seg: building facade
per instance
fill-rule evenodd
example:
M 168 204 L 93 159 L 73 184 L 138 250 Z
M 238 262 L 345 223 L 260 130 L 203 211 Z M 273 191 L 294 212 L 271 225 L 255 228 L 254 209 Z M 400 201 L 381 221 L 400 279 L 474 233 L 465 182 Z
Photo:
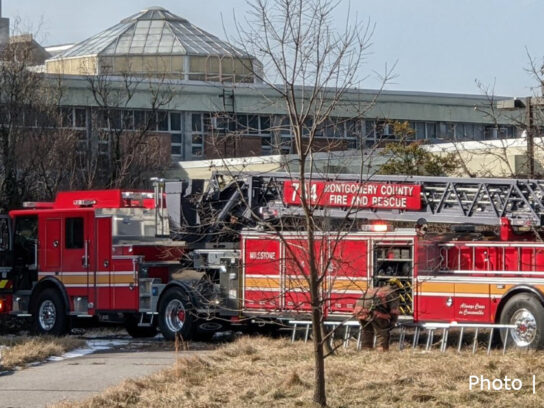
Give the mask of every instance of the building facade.
M 138 90 L 128 104 L 115 112 L 117 119 L 113 121 L 129 130 L 137 129 L 149 115 L 154 116 L 152 130 L 163 135 L 169 144 L 172 161 L 212 159 L 224 156 L 233 157 L 257 156 L 275 154 L 288 154 L 293 151 L 292 136 L 285 110 L 284 101 L 271 89 L 259 84 L 227 84 L 180 80 L 159 81 L 147 80 L 137 85 Z M 473 140 L 491 140 L 518 137 L 514 121 L 509 118 L 498 124 L 481 112 L 488 107 L 487 98 L 474 95 L 462 95 L 431 93 L 384 91 L 363 118 L 354 118 L 353 111 L 335 112 L 330 124 L 319 134 L 324 146 L 336 142 L 336 150 L 365 149 L 380 143 L 399 140 L 403 135 L 395 135 L 392 123 L 396 121 L 408 122 L 414 133 L 411 139 L 431 143 Z M 65 76 L 62 83 L 66 90 L 63 104 L 68 124 L 82 131 L 85 138 L 92 138 L 97 124 L 92 119 L 103 107 L 94 100 L 88 78 L 75 76 L 69 77 Z M 156 109 L 149 109 L 153 86 L 168 88 L 167 100 Z M 357 104 L 366 103 L 370 105 L 376 96 L 374 91 L 354 90 L 346 98 L 353 97 Z M 121 89 L 125 86 L 123 78 L 108 77 L 109 87 Z
M 143 129 L 159 137 L 172 162 L 220 158 L 288 154 L 293 152 L 291 127 L 287 118 L 285 102 L 275 91 L 262 83 L 263 67 L 256 58 L 192 24 L 187 20 L 159 7 L 154 7 L 142 11 L 77 44 L 45 47 L 52 57 L 44 60 L 40 68 L 52 83 L 60 83 L 63 89 L 62 108 L 63 126 L 77 130 L 82 146 L 95 146 L 103 155 L 112 149 L 103 135 L 108 132 L 134 132 Z M 488 140 L 517 137 L 516 121 L 509 117 L 498 118 L 489 114 L 491 107 L 487 96 L 416 92 L 382 91 L 376 100 L 376 91 L 353 89 L 344 95 L 340 106 L 318 133 L 317 150 L 364 150 L 387 142 L 410 139 L 431 143 L 449 141 Z M 407 122 L 414 132 L 408 136 L 395 134 L 393 124 L 398 121 Z

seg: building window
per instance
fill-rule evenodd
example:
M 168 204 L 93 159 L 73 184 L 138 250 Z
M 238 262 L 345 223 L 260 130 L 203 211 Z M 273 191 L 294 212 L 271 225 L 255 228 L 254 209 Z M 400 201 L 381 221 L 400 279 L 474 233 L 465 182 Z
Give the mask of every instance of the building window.
M 333 119 L 327 121 L 325 125 L 323 126 L 323 130 L 322 134 L 316 134 L 316 136 L 321 136 L 325 137 L 329 139 L 336 139 L 345 137 L 345 121 L 342 119 Z
M 261 154 L 266 155 L 271 154 L 273 150 L 273 141 L 271 129 L 271 117 L 267 115 L 250 115 L 244 114 L 215 116 L 211 114 L 201 115 L 203 114 L 193 114 L 193 135 L 199 135 L 195 142 L 195 151 L 202 156 L 203 150 L 201 143 L 203 135 L 202 128 L 207 132 L 218 134 L 235 134 L 238 136 L 252 136 L 261 138 Z
M 124 129 L 129 130 L 134 130 L 134 111 L 130 110 L 124 110 L 123 113 L 122 117 L 123 125 Z
M 358 142 L 362 135 L 362 121 L 357 119 L 355 120 L 347 120 L 345 123 L 345 128 L 346 148 L 351 150 L 358 148 Z
M 183 155 L 182 134 L 178 133 L 175 133 L 171 134 L 171 155 L 175 157 L 172 158 L 175 159 L 175 158 Z
M 420 140 L 424 140 L 427 139 L 426 132 L 426 126 L 425 122 L 416 122 L 415 125 L 415 135 L 416 139 Z
M 508 125 L 502 125 L 500 126 L 485 126 L 484 133 L 484 139 L 488 140 L 493 139 L 498 139 L 513 138 L 515 135 L 515 127 Z
M 177 112 L 170 112 L 170 130 L 175 131 L 181 131 L 181 114 Z
M 109 112 L 109 116 L 110 128 L 119 130 L 123 129 L 122 120 L 122 111 L 119 109 L 114 109 Z
M 513 138 L 515 134 L 515 130 L 514 126 L 500 126 L 498 132 L 498 137 L 501 138 Z
M 255 126 L 261 138 L 261 153 L 264 155 L 269 155 L 273 153 L 273 140 L 272 133 L 270 128 L 270 124 L 271 120 L 270 116 L 252 116 L 249 121 L 250 126 Z
M 152 111 L 140 110 L 133 110 L 134 124 L 134 129 L 142 131 L 157 131 L 157 112 Z M 164 116 L 160 117 L 164 120 Z M 167 126 L 165 129 L 168 130 Z
M 484 134 L 485 128 L 483 125 L 479 125 L 478 124 L 474 125 L 474 139 L 477 140 L 483 140 L 484 138 Z
M 247 125 L 247 130 L 249 134 L 260 134 L 260 123 L 259 116 L 251 115 L 252 116 L 248 116 Z
M 279 149 L 281 154 L 285 155 L 293 153 L 294 149 L 293 142 L 292 131 L 289 117 L 285 116 L 278 118 L 279 122 L 277 129 L 279 133 L 280 143 Z
M 428 140 L 432 140 L 437 138 L 436 123 L 431 122 L 427 122 L 425 123 L 426 133 L 426 139 Z
M 446 133 L 445 137 L 447 141 L 452 141 L 455 139 L 456 133 L 456 125 L 452 123 L 447 123 L 446 126 Z
M 280 151 L 282 155 L 292 154 L 294 149 L 293 146 L 293 140 L 291 136 L 290 135 L 286 136 L 282 135 L 281 138 L 281 142 Z
M 108 134 L 100 132 L 98 136 L 98 153 L 100 156 L 109 157 L 110 155 L 110 147 Z
M 191 152 L 193 157 L 200 158 L 202 158 L 203 154 L 203 136 L 200 134 L 193 134 L 192 137 L 192 148 L 191 146 L 192 151 Z
M 76 152 L 80 160 L 83 160 L 85 156 L 89 150 L 89 140 L 88 135 L 86 131 L 76 132 L 77 137 L 76 150 Z
M 366 120 L 365 123 L 365 143 L 366 147 L 370 147 L 374 145 L 376 141 L 376 121 Z
M 60 107 L 61 123 L 61 127 L 66 128 L 73 128 L 74 124 L 73 122 L 74 118 L 73 108 L 71 107 L 62 107 L 61 109 Z
M 146 129 L 148 124 L 147 123 L 145 111 L 137 110 L 135 111 L 134 112 L 134 126 L 136 130 Z
M 203 121 L 203 115 L 199 113 L 191 115 L 191 154 L 193 158 L 202 158 L 204 153 L 204 137 L 203 128 L 204 130 Z
M 161 131 L 168 131 L 169 127 L 168 112 L 160 111 L 158 113 L 158 130 Z
M 484 132 L 484 139 L 489 140 L 493 139 L 497 139 L 498 132 L 498 128 L 494 126 L 486 126 Z

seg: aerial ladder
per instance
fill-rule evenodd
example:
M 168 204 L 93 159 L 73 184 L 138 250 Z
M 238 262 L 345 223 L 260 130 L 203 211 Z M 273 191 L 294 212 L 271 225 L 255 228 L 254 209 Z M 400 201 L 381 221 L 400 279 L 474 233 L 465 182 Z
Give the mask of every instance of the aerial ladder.
M 544 180 L 523 179 L 471 178 L 375 175 L 371 177 L 351 174 L 343 174 L 332 177 L 319 177 L 314 174 L 305 174 L 307 205 L 314 217 L 360 220 L 362 224 L 378 220 L 422 224 L 430 223 L 479 225 L 500 227 L 500 237 L 502 241 L 515 240 L 514 230 L 538 232 L 544 225 Z M 188 226 L 189 233 L 200 232 L 198 245 L 211 246 L 214 238 L 226 245 L 220 232 L 226 227 L 230 231 L 257 226 L 264 221 L 271 223 L 281 219 L 284 225 L 290 225 L 284 220 L 303 217 L 304 211 L 300 195 L 300 182 L 294 174 L 277 172 L 267 173 L 243 173 L 215 172 L 209 181 L 169 181 L 164 184 L 165 195 L 173 229 L 183 230 L 182 225 Z M 434 331 L 443 330 L 440 350 L 445 350 L 450 326 L 446 324 L 427 324 L 416 327 L 416 337 L 423 330 L 427 331 L 427 348 L 432 347 Z M 514 325 L 465 324 L 458 326 L 462 334 L 465 329 L 476 329 L 476 335 L 472 351 L 476 350 L 478 331 L 488 330 L 491 339 L 494 330 L 514 330 Z M 407 200 L 398 205 L 381 205 L 383 197 L 377 197 L 376 186 L 389 186 L 389 197 L 402 196 Z M 402 296 L 409 300 L 412 296 L 411 288 L 403 288 Z M 339 192 L 342 200 L 332 200 L 331 191 Z M 376 199 L 377 206 L 361 199 L 366 197 Z M 406 326 L 401 331 L 401 347 L 404 342 L 406 331 Z M 231 235 L 232 242 L 238 238 Z M 188 201 L 194 205 L 187 206 Z
M 307 173 L 305 177 L 310 197 L 312 185 L 357 184 L 363 192 L 365 187 L 372 184 L 389 185 L 417 186 L 419 192 L 418 205 L 413 208 L 389 208 L 357 205 L 331 206 L 317 198 L 310 205 L 314 216 L 335 219 L 351 218 L 359 219 L 452 224 L 470 224 L 496 226 L 507 224 L 512 227 L 526 227 L 539 228 L 544 225 L 544 180 L 485 178 L 462 178 L 419 176 L 398 176 L 376 175 L 369 177 L 351 174 L 344 174 L 331 177 L 319 177 Z M 214 172 L 210 180 L 168 181 L 163 184 L 170 218 L 175 230 L 186 224 L 191 228 L 204 227 L 209 231 L 217 231 L 221 226 L 233 221 L 237 222 L 239 227 L 256 225 L 259 221 L 282 217 L 299 217 L 304 214 L 299 200 L 289 200 L 286 191 L 288 186 L 291 192 L 293 184 L 297 183 L 296 177 L 289 173 L 238 173 Z

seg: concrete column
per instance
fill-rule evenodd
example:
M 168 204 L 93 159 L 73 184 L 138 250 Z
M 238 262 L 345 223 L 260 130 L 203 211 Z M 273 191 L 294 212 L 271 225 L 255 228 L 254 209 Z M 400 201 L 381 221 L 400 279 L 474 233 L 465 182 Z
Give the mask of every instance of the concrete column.
M 182 115 L 183 122 L 182 125 L 182 134 L 183 152 L 182 152 L 184 160 L 192 160 L 192 112 L 183 112 Z

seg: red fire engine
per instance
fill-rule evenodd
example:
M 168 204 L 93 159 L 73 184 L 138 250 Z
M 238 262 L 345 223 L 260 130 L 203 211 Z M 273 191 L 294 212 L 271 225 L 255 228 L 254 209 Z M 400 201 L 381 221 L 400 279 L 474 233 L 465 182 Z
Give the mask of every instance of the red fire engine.
M 306 232 L 299 227 L 301 212 L 300 183 L 284 173 L 226 175 L 218 173 L 208 180 L 171 181 L 155 180 L 155 192 L 93 191 L 59 193 L 54 203 L 27 203 L 25 209 L 13 211 L 0 221 L 0 312 L 32 317 L 37 332 L 59 334 L 65 332 L 73 318 L 96 317 L 102 320 L 123 320 L 132 336 L 155 336 L 157 327 L 170 340 L 179 332 L 185 337 L 211 334 L 225 323 L 247 320 L 274 321 L 307 314 L 310 308 L 307 275 L 309 262 Z M 315 248 L 324 277 L 322 281 L 325 314 L 329 320 L 348 319 L 356 300 L 365 289 L 395 279 L 401 289 L 403 318 L 416 322 L 505 323 L 517 325 L 510 333 L 517 346 L 544 347 L 544 244 L 538 237 L 544 214 L 544 181 L 530 180 L 378 176 L 363 182 L 356 176 L 345 175 L 330 179 L 307 179 L 305 186 L 313 215 L 327 221 L 315 236 Z M 437 233 L 426 232 L 427 223 L 452 224 L 454 230 Z

